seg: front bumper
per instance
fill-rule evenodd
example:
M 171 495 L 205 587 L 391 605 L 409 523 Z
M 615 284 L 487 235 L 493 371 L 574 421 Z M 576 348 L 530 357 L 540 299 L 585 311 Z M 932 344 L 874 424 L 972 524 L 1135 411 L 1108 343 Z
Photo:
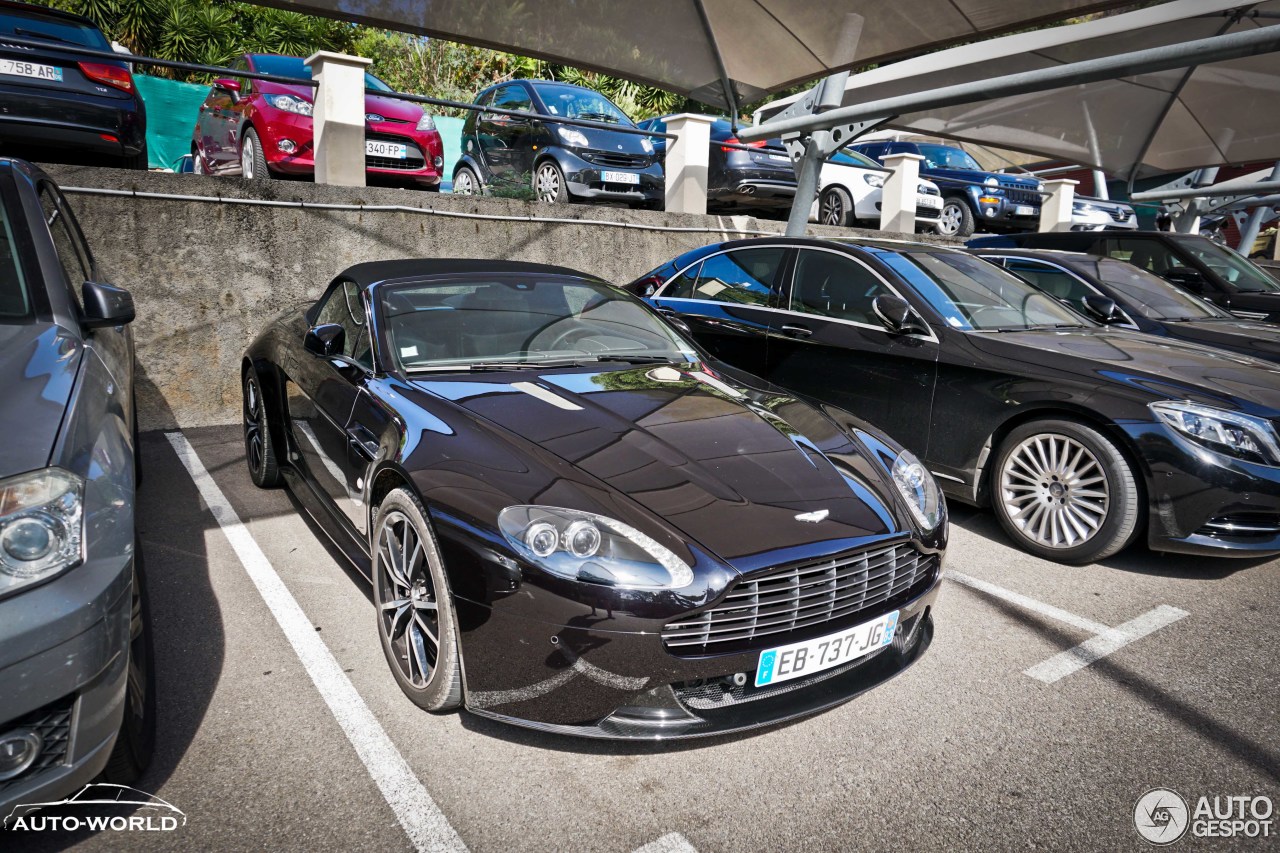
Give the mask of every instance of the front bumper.
M 1280 553 L 1280 469 L 1245 462 L 1208 450 L 1158 424 L 1143 423 L 1124 427 L 1137 446 L 1142 448 L 1147 467 L 1148 519 L 1148 544 L 1153 550 L 1206 556 L 1255 557 Z
M 662 201 L 665 196 L 665 181 L 661 165 L 655 162 L 643 168 L 608 167 L 592 163 L 563 147 L 554 156 L 564 172 L 569 192 L 576 198 L 605 201 L 617 201 L 630 204 L 653 203 Z M 606 171 L 636 174 L 639 181 L 637 186 L 603 181 L 603 175 Z
M 563 627 L 499 613 L 483 606 L 459 600 L 468 711 L 477 715 L 536 730 L 579 737 L 633 740 L 667 740 L 719 735 L 763 727 L 810 715 L 843 703 L 901 673 L 925 653 L 933 633 L 931 610 L 938 594 L 940 571 L 925 590 L 907 601 L 858 615 L 861 623 L 897 609 L 900 627 L 892 644 L 872 654 L 807 677 L 757 689 L 751 683 L 762 650 L 681 658 L 666 652 L 658 633 L 610 632 L 588 627 Z M 502 653 L 472 653 L 493 645 L 486 637 L 503 638 Z M 740 673 L 748 674 L 747 685 L 734 686 L 730 679 Z M 514 635 L 524 639 L 519 645 L 509 642 Z
M 0 601 L 0 734 L 19 727 L 39 730 L 45 741 L 39 758 L 32 768 L 12 779 L 0 782 L 0 820 L 18 804 L 60 799 L 90 781 L 104 769 L 123 718 L 128 659 L 132 554 L 103 558 L 93 558 L 52 581 Z
M 1136 215 L 1129 215 L 1125 218 L 1118 220 L 1107 211 L 1101 209 L 1085 212 L 1072 212 L 1071 231 L 1127 230 L 1137 230 L 1138 224 Z
M 383 123 L 366 127 L 366 139 L 392 142 L 407 145 L 408 158 L 404 159 L 366 156 L 366 174 L 387 179 L 410 182 L 426 186 L 439 186 L 443 172 L 443 149 L 438 133 L 416 131 L 411 124 Z M 276 110 L 269 120 L 255 124 L 262 142 L 264 156 L 272 170 L 285 174 L 304 176 L 315 174 L 313 118 Z M 283 152 L 278 145 L 285 140 L 292 142 L 296 150 L 292 153 Z

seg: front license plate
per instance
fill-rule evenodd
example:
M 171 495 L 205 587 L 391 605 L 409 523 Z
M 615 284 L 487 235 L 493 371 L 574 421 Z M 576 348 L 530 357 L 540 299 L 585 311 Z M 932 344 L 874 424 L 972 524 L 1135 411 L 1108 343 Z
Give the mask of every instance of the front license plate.
M 606 171 L 602 171 L 602 180 L 607 183 L 613 183 L 635 185 L 639 185 L 640 179 L 638 174 L 628 172 Z
M 19 76 L 55 82 L 63 82 L 63 68 L 19 60 L 5 59 L 0 59 L 0 74 Z
M 898 623 L 899 611 L 895 611 L 877 619 L 838 633 L 764 651 L 759 659 L 755 681 L 757 688 L 824 671 L 868 654 L 891 643 Z
M 1015 215 L 1022 216 L 1031 216 L 1036 214 L 1036 210 L 1030 206 L 1020 205 L 1015 207 Z
M 366 155 L 396 159 L 408 159 L 408 145 L 374 140 L 366 140 Z
M 940 197 L 930 196 L 918 196 L 918 205 L 923 207 L 938 208 L 942 208 L 942 200 Z

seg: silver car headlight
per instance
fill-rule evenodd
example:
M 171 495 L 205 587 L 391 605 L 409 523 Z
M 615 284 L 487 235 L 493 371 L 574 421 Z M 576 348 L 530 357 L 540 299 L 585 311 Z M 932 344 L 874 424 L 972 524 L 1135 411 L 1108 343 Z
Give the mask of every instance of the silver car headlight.
M 939 488 L 934 478 L 917 457 L 904 449 L 898 454 L 891 468 L 891 477 L 896 487 L 905 500 L 911 513 L 924 532 L 931 532 L 937 528 L 943 516 L 943 499 Z
M 646 137 L 642 137 L 640 140 L 640 144 L 643 151 L 647 154 L 653 154 L 655 149 L 652 141 Z
M 38 582 L 78 563 L 83 559 L 83 500 L 84 480 L 60 468 L 48 468 L 0 481 L 0 593 Z
M 263 97 L 273 108 L 305 116 L 312 116 L 314 109 L 312 102 L 297 96 L 289 94 L 268 94 Z
M 1272 424 L 1267 419 L 1186 401 L 1159 401 L 1148 405 L 1160 421 L 1168 425 L 1181 434 L 1219 453 L 1263 465 L 1280 467 L 1280 441 Z
M 567 127 L 562 125 L 557 125 L 557 133 L 566 145 L 584 148 L 588 147 L 589 143 L 587 136 L 582 132 L 571 127 Z
M 870 186 L 875 188 L 879 188 L 883 187 L 884 179 L 880 174 L 864 174 L 863 177 L 864 181 Z
M 516 551 L 527 560 L 553 574 L 567 579 L 608 586 L 637 589 L 680 589 L 694 582 L 692 568 L 671 551 L 638 530 L 614 519 L 588 512 L 547 506 L 517 505 L 502 510 L 498 519 L 500 530 Z
M 417 123 L 416 130 L 420 132 L 429 131 L 435 131 L 437 128 L 432 115 L 424 111 Z

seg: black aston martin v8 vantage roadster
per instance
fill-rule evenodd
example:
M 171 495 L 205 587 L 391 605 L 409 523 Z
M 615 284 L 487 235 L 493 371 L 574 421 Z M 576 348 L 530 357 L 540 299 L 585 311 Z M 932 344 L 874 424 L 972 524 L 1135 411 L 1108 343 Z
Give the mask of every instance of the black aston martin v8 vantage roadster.
M 372 579 L 378 632 L 393 676 L 412 701 L 433 712 L 456 708 L 541 730 L 611 738 L 680 738 L 753 728 L 830 708 L 899 673 L 928 648 L 946 538 L 946 508 L 935 482 L 915 457 L 866 423 L 835 407 L 815 407 L 756 377 L 710 360 L 679 328 L 640 300 L 598 279 L 564 268 L 495 261 L 413 260 L 359 264 L 340 274 L 313 306 L 274 319 L 248 349 L 243 363 L 244 425 L 249 472 L 260 487 L 286 483 L 334 541 Z

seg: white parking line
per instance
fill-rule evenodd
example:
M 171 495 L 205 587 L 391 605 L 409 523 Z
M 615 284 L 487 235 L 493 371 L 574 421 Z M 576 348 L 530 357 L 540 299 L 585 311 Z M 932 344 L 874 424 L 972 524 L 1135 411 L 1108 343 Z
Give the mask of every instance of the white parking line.
M 684 836 L 677 832 L 672 832 L 656 840 L 637 849 L 633 853 L 697 853 L 696 849 Z
M 170 432 L 166 436 L 245 569 L 318 690 L 417 851 L 466 851 L 466 846 L 401 755 L 318 634 L 316 630 L 181 432 Z
M 1095 636 L 1077 645 L 1025 670 L 1023 674 L 1043 682 L 1051 684 L 1089 665 L 1158 629 L 1191 615 L 1186 611 L 1167 605 L 1161 605 L 1115 628 L 1101 624 L 997 585 L 953 571 L 946 571 L 945 577 L 1037 613 L 1087 631 Z

